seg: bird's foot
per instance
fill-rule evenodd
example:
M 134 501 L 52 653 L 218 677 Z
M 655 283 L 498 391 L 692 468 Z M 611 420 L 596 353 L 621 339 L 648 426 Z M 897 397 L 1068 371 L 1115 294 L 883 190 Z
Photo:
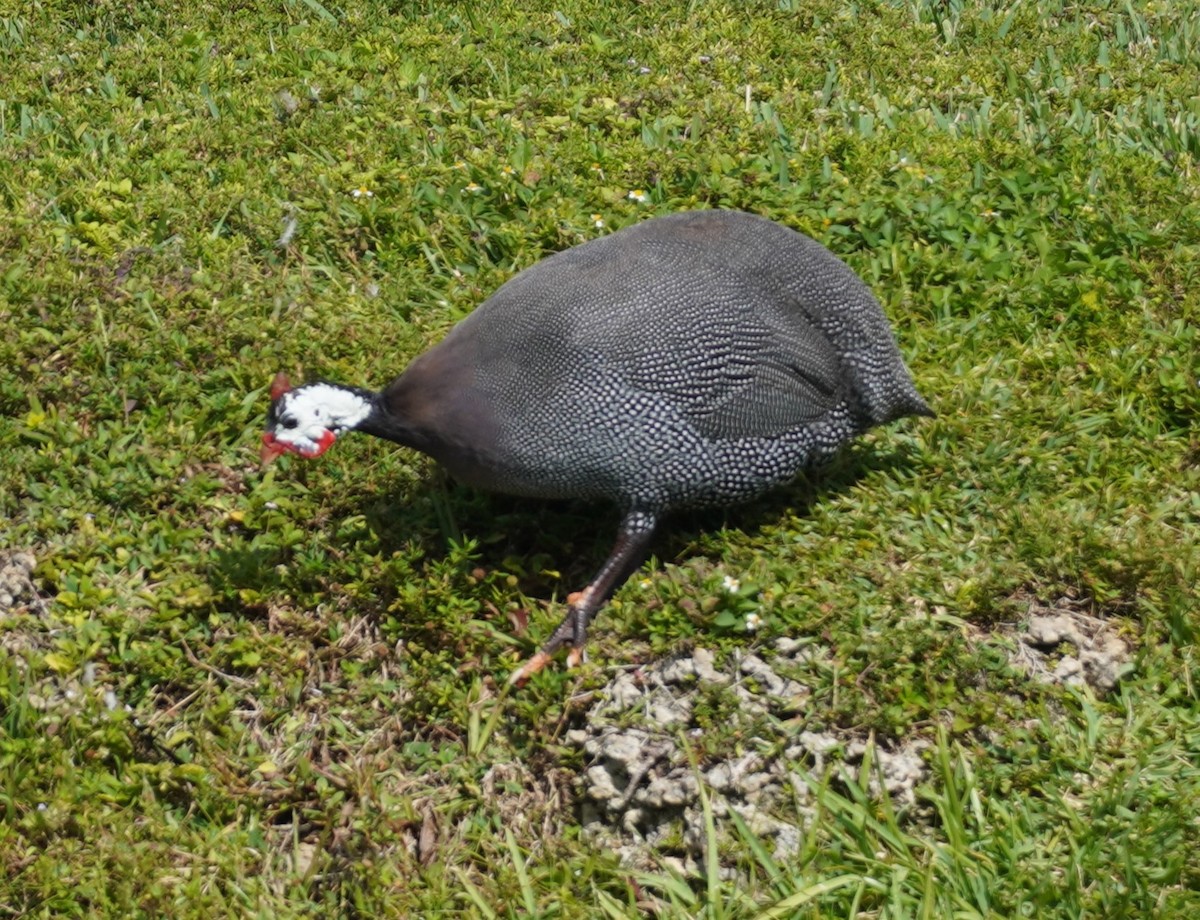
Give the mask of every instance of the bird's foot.
M 540 671 L 553 661 L 554 655 L 543 650 L 539 650 L 510 675 L 508 682 L 510 686 L 523 687 L 533 675 Z M 566 662 L 568 669 L 578 667 L 586 658 L 583 647 L 574 646 L 568 651 Z
M 565 646 L 569 646 L 566 662 L 569 669 L 579 666 L 584 659 L 584 646 L 589 615 L 584 605 L 587 599 L 587 591 L 570 593 L 567 598 L 569 608 L 566 616 L 542 648 L 510 675 L 508 685 L 522 687 L 533 676 L 549 664 L 557 652 Z
M 553 659 L 552 655 L 540 650 L 525 662 L 510 675 L 508 682 L 510 686 L 523 687 L 532 676 L 544 668 Z

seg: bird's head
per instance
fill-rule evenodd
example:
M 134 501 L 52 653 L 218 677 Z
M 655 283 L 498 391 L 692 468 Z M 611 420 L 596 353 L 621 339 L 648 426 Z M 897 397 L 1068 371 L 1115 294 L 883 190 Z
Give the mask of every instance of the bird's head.
M 351 388 L 324 382 L 315 382 L 292 387 L 286 375 L 280 371 L 273 380 L 270 391 L 272 402 L 268 413 L 266 430 L 262 437 L 261 459 L 266 464 L 287 451 L 308 458 L 322 455 L 341 434 L 358 426 L 371 414 L 373 403 L 369 393 Z

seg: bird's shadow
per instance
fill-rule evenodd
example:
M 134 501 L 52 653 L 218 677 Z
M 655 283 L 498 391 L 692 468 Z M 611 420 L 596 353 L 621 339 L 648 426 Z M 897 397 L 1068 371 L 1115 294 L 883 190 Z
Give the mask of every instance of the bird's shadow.
M 526 499 L 478 491 L 453 482 L 439 472 L 430 477 L 432 485 L 406 504 L 382 492 L 361 509 L 385 554 L 416 545 L 428 560 L 445 556 L 450 540 L 473 539 L 477 545 L 472 567 L 499 568 L 517 575 L 519 589 L 530 597 L 561 597 L 586 585 L 612 548 L 621 516 L 613 505 L 579 500 L 557 501 Z M 698 554 L 697 544 L 701 535 L 722 529 L 758 530 L 788 513 L 801 514 L 827 498 L 848 491 L 867 474 L 911 467 L 913 450 L 904 444 L 883 446 L 859 442 L 844 449 L 831 461 L 754 500 L 734 506 L 678 511 L 664 518 L 650 548 L 650 555 L 671 562 Z
M 427 475 L 418 487 L 383 488 L 369 497 L 351 500 L 345 510 L 360 515 L 384 559 L 397 551 L 410 556 L 416 550 L 431 565 L 450 554 L 452 541 L 472 540 L 475 548 L 462 564 L 470 569 L 497 570 L 516 577 L 515 589 L 529 598 L 560 599 L 586 585 L 611 551 L 620 518 L 616 507 L 595 502 L 534 500 L 482 492 L 453 482 L 438 470 Z M 790 513 L 801 514 L 830 496 L 846 492 L 868 474 L 912 466 L 912 448 L 902 444 L 855 443 L 844 448 L 833 460 L 752 501 L 729 507 L 679 511 L 665 518 L 649 549 L 652 556 L 670 563 L 704 554 L 702 535 L 729 528 L 752 532 Z M 243 547 L 218 552 L 210 560 L 208 575 L 216 597 L 225 597 L 230 611 L 252 616 L 266 610 L 265 598 L 310 577 L 279 567 L 280 549 Z M 384 611 L 395 592 L 381 579 L 374 607 Z M 325 590 L 316 581 L 308 587 Z M 408 490 L 407 500 L 398 496 Z

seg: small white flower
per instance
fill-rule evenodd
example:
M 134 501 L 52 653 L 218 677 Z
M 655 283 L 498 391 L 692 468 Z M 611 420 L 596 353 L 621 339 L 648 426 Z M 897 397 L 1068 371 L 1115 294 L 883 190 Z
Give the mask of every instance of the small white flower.
M 39 812 L 46 811 L 48 807 L 46 802 L 39 802 L 37 805 L 37 809 Z
M 640 189 L 630 190 L 627 197 L 631 200 L 638 203 L 644 203 L 648 197 L 644 191 Z
M 986 219 L 991 219 L 1000 216 L 1000 212 L 990 208 L 981 212 L 980 216 Z
M 479 193 L 483 191 L 483 187 L 473 181 L 465 186 L 464 190 L 470 193 L 475 194 Z
M 508 165 L 504 165 L 501 169 L 501 174 L 507 177 L 510 177 L 514 175 L 515 171 L 512 166 Z
M 639 587 L 643 590 L 647 590 L 651 588 L 652 584 L 651 580 L 647 578 L 644 578 L 639 581 Z
M 602 228 L 606 225 L 601 214 L 592 214 L 590 218 L 595 228 Z
M 740 589 L 740 581 L 728 575 L 725 575 L 723 581 L 723 588 L 725 592 L 732 594 L 738 592 Z
M 748 613 L 745 617 L 745 630 L 748 632 L 756 632 L 763 624 L 763 619 L 758 613 Z
M 364 198 L 374 198 L 374 192 L 365 186 L 361 186 L 350 191 L 352 196 L 357 199 Z

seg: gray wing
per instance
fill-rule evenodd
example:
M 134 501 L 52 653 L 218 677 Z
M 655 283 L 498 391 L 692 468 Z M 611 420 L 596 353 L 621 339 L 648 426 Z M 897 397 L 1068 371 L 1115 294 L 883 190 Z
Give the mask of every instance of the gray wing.
M 689 402 L 683 409 L 704 436 L 713 439 L 733 439 L 755 437 L 773 437 L 815 421 L 834 408 L 841 398 L 839 387 L 840 367 L 828 361 L 829 353 L 806 347 L 806 342 L 780 338 L 769 329 L 762 347 L 754 357 L 753 364 L 740 374 L 726 373 L 711 402 Z
M 731 439 L 775 436 L 815 421 L 845 398 L 845 371 L 830 340 L 792 296 L 742 270 L 732 270 L 720 260 L 721 253 L 672 240 L 645 239 L 617 254 L 595 243 L 565 251 L 524 271 L 499 290 L 463 327 L 486 317 L 486 335 L 513 366 L 509 371 L 549 396 L 561 381 L 576 379 L 566 364 L 590 364 L 598 378 L 620 381 L 623 395 L 609 395 L 634 402 L 643 397 L 674 409 L 706 439 Z
M 723 439 L 775 436 L 818 419 L 844 398 L 844 370 L 830 341 L 794 302 L 759 287 L 750 279 L 685 247 L 654 241 L 641 247 L 636 258 L 579 265 L 561 281 L 573 298 L 591 298 L 600 308 L 582 313 L 571 334 L 577 347 L 596 356 L 608 373 L 617 373 L 635 393 L 651 394 L 673 406 L 706 438 Z

